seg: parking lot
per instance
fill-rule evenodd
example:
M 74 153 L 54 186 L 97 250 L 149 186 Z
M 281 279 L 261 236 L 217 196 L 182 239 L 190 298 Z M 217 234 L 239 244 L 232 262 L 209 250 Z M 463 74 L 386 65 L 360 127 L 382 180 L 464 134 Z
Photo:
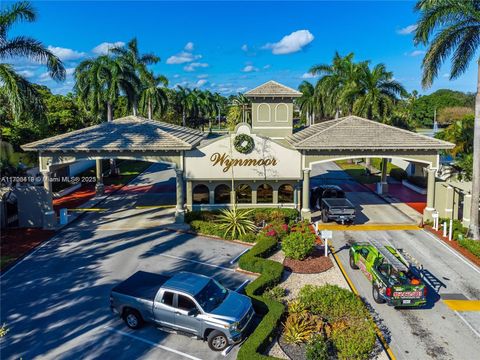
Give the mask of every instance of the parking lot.
M 229 262 L 246 249 L 244 245 L 169 231 L 159 226 L 159 222 L 168 223 L 172 215 L 170 209 L 154 208 L 134 208 L 143 204 L 150 205 L 153 197 L 162 193 L 148 190 L 114 195 L 98 206 L 107 209 L 103 212 L 87 214 L 60 232 L 56 236 L 1 277 L 1 319 L 9 329 L 8 336 L 1 341 L 1 359 L 35 358 L 56 359 L 88 359 L 107 358 L 130 359 L 144 358 L 171 359 L 235 359 L 237 350 L 236 346 L 225 358 L 222 354 L 212 352 L 206 343 L 182 335 L 170 334 L 149 326 L 137 331 L 130 330 L 121 320 L 109 311 L 109 292 L 114 285 L 139 270 L 165 274 L 173 274 L 179 271 L 191 271 L 215 277 L 228 287 L 235 289 L 245 281 L 254 278 L 234 271 L 236 265 Z M 130 185 L 141 185 L 159 172 L 153 172 L 146 178 Z

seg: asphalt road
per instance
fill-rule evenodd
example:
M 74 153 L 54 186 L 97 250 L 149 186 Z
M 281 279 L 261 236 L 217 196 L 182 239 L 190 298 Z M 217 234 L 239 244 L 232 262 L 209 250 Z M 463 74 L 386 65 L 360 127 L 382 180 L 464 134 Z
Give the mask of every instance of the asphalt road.
M 410 224 L 415 223 L 415 220 L 408 216 L 405 213 L 388 203 L 365 187 L 358 183 L 333 162 L 327 162 L 313 165 L 311 173 L 311 187 L 328 184 L 329 185 L 337 185 L 341 187 L 346 191 L 346 195 L 356 208 L 356 215 L 355 224 L 369 224 L 373 223 L 378 224 L 392 223 L 397 224 Z M 321 215 L 319 211 L 313 214 L 314 220 Z
M 135 209 L 136 206 L 155 205 L 168 202 L 172 195 L 168 190 L 162 194 L 161 189 L 169 189 L 170 171 L 156 165 L 134 182 L 130 188 L 109 198 L 98 206 L 106 209 L 103 213 L 88 214 L 60 232 L 52 239 L 1 277 L 1 322 L 6 324 L 10 332 L 0 341 L 0 359 L 96 359 L 100 358 L 135 359 L 223 359 L 222 355 L 211 351 L 206 343 L 182 335 L 170 334 L 149 326 L 137 331 L 128 329 L 124 323 L 109 311 L 109 292 L 114 285 L 139 270 L 172 275 L 179 271 L 192 271 L 215 277 L 230 288 L 235 288 L 251 277 L 235 272 L 229 261 L 240 254 L 246 247 L 234 243 L 167 231 L 156 225 L 171 221 L 171 214 L 162 209 Z M 226 358 L 234 359 L 238 350 L 236 346 Z
M 334 231 L 332 243 L 348 275 L 359 292 L 376 312 L 378 321 L 397 359 L 478 359 L 480 352 L 480 312 L 460 312 L 451 310 L 442 300 L 442 298 L 459 297 L 471 300 L 480 300 L 480 269 L 449 249 L 446 245 L 422 230 L 415 231 L 360 231 Z M 421 309 L 395 309 L 385 304 L 377 304 L 373 301 L 371 284 L 359 270 L 352 270 L 348 264 L 348 249 L 350 244 L 357 241 L 364 241 L 368 239 L 375 239 L 385 244 L 404 249 L 408 253 L 431 274 L 432 284 L 429 288 L 428 305 Z

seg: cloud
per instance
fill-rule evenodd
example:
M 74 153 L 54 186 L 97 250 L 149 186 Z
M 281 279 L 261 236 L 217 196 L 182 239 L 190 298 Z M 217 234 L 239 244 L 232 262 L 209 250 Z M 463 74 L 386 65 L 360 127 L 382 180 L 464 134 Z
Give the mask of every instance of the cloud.
M 246 44 L 245 44 L 243 45 L 242 45 L 241 49 L 242 51 L 246 52 L 250 49 L 248 49 L 248 45 Z
M 38 80 L 40 82 L 45 82 L 51 80 L 51 78 L 49 72 L 44 72 L 39 75 Z
M 193 62 L 185 66 L 184 67 L 183 69 L 188 72 L 192 72 L 196 70 L 198 68 L 204 68 L 209 66 L 209 64 L 207 63 L 195 62 Z
M 209 75 L 207 74 L 199 74 L 198 76 L 197 74 L 197 78 L 201 79 L 208 78 Z
M 450 76 L 450 74 L 448 73 L 444 73 L 442 76 L 442 77 L 447 78 L 451 77 Z
M 409 56 L 414 57 L 422 55 L 426 53 L 424 50 L 415 50 L 413 51 L 405 54 Z
M 270 68 L 272 66 L 269 64 L 265 65 L 264 64 L 263 69 L 265 69 L 266 70 Z
M 82 52 L 79 52 L 72 49 L 59 47 L 49 46 L 46 48 L 62 60 L 64 61 L 69 60 L 74 60 L 79 59 L 86 56 L 86 53 Z
M 193 51 L 194 47 L 194 46 L 193 42 L 189 42 L 185 45 L 184 49 L 185 51 L 189 51 L 189 52 Z
M 112 43 L 108 42 L 104 42 L 98 45 L 92 49 L 92 52 L 95 54 L 100 55 L 104 55 L 108 53 L 110 49 L 114 48 L 115 47 L 121 47 L 125 45 L 125 43 L 121 41 L 119 41 Z
M 300 77 L 303 79 L 312 79 L 317 77 L 317 75 L 312 74 L 308 72 L 306 73 L 305 73 Z
M 297 52 L 301 50 L 310 43 L 314 40 L 314 36 L 310 31 L 306 30 L 299 30 L 293 32 L 290 34 L 283 37 L 279 42 L 273 43 L 268 43 L 263 46 L 264 49 L 271 49 L 273 54 L 278 55 L 288 54 Z
M 245 87 L 240 87 L 236 89 L 237 94 L 238 93 L 242 93 L 244 92 L 249 88 Z
M 181 76 L 179 74 L 175 74 L 174 73 L 173 78 L 178 78 Z
M 417 24 L 413 24 L 397 30 L 397 34 L 402 35 L 407 35 L 413 33 L 417 28 Z
M 207 83 L 209 81 L 205 79 L 201 79 L 197 81 L 196 85 L 197 87 L 201 87 Z
M 191 53 L 187 52 L 181 52 L 181 53 L 171 56 L 167 59 L 166 63 L 169 64 L 181 64 L 194 61 L 194 60 L 199 59 L 203 56 L 199 55 L 195 55 Z
M 257 68 L 252 65 L 246 65 L 242 70 L 242 72 L 254 72 L 258 71 L 258 68 Z
M 67 76 L 72 75 L 74 74 L 75 70 L 75 68 L 73 67 L 71 68 L 66 68 L 66 74 Z
M 25 78 L 30 78 L 34 76 L 35 75 L 34 71 L 28 70 L 23 70 L 16 72 L 21 76 Z

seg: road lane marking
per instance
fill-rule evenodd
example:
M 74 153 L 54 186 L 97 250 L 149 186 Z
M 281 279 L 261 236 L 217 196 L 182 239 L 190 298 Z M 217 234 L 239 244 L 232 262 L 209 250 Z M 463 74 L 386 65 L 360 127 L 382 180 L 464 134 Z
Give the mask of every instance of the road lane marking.
M 90 212 L 98 212 L 108 210 L 105 208 L 71 208 L 73 209 L 68 209 L 68 211 L 73 212 L 81 211 Z
M 457 311 L 480 311 L 480 300 L 441 300 L 451 309 Z
M 135 209 L 158 209 L 169 208 L 173 208 L 177 205 L 152 205 L 150 206 L 135 206 Z
M 334 258 L 349 286 L 353 293 L 359 297 L 361 301 L 365 303 L 364 299 L 359 295 L 358 291 L 349 277 L 346 272 L 344 267 L 339 258 L 336 254 L 333 245 L 329 244 L 330 251 Z M 382 332 L 381 332 L 371 314 L 369 314 L 371 319 L 374 324 L 377 337 L 382 345 L 390 360 L 396 360 L 396 358 L 384 337 Z
M 319 224 L 319 230 L 323 230 L 323 229 L 327 230 L 348 231 L 380 231 L 403 230 L 421 230 L 421 228 L 416 225 L 410 224 L 366 224 L 352 225 L 330 224 Z
M 458 311 L 454 311 L 454 312 L 471 331 L 479 338 L 480 338 L 480 333 L 473 328 L 473 327 Z
M 174 349 L 170 348 L 169 347 L 157 344 L 149 340 L 142 338 L 138 336 L 134 335 L 128 333 L 114 328 L 109 326 L 104 326 L 104 328 L 108 330 L 131 338 L 142 342 L 157 348 L 171 352 L 193 360 L 201 360 L 201 359 L 193 356 Z
M 157 254 L 160 256 L 166 257 L 179 260 L 186 261 L 203 265 L 216 268 L 220 268 L 220 269 L 229 271 L 234 272 L 235 272 L 235 269 L 228 268 L 221 266 L 208 263 L 194 260 L 182 257 L 175 256 L 171 255 L 163 254 Z
M 480 274 L 480 269 L 465 259 L 455 251 L 441 241 L 432 234 L 427 231 L 423 230 L 422 231 L 435 240 L 439 243 L 454 255 L 471 268 L 475 271 Z

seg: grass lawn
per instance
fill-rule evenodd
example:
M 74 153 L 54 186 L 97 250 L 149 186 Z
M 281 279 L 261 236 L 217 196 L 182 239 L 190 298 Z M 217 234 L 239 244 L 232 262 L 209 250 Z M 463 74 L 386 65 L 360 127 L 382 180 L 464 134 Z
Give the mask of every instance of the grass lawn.
M 459 245 L 463 247 L 469 251 L 471 253 L 477 257 L 480 258 L 480 241 L 476 241 L 471 239 L 465 239 L 463 240 L 458 240 Z
M 121 174 L 117 177 L 104 177 L 104 185 L 122 185 L 127 183 L 147 169 L 152 163 L 140 161 L 127 160 L 117 163 Z
M 348 174 L 358 182 L 364 184 L 369 184 L 376 183 L 380 181 L 380 175 L 367 174 L 364 166 L 360 164 L 350 163 L 346 160 L 341 161 L 336 161 L 336 164 L 339 166 Z

